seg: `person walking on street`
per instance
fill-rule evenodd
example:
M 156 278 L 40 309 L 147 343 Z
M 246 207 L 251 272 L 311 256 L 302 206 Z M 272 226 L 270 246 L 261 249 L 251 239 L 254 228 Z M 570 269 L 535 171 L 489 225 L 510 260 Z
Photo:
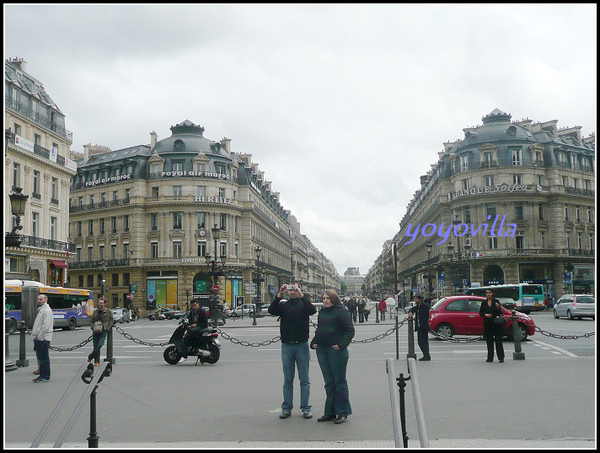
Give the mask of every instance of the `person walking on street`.
M 357 305 L 356 301 L 352 296 L 347 303 L 347 307 L 351 315 L 352 322 L 355 323 L 357 322 Z
M 424 302 L 421 295 L 415 295 L 414 298 L 416 305 L 409 310 L 408 318 L 415 318 L 415 329 L 417 333 L 418 344 L 424 356 L 419 361 L 430 361 L 431 357 L 429 351 L 429 347 L 428 336 L 430 328 L 429 321 L 429 316 L 430 308 L 428 304 Z
M 312 419 L 311 407 L 309 403 L 310 393 L 309 369 L 310 353 L 308 341 L 310 316 L 316 313 L 316 309 L 307 296 L 303 294 L 298 284 L 289 284 L 282 286 L 269 307 L 268 312 L 272 315 L 280 317 L 280 334 L 282 346 L 281 353 L 284 379 L 283 390 L 283 396 L 284 400 L 282 404 L 280 418 L 284 419 L 290 417 L 293 406 L 293 385 L 297 366 L 300 384 L 301 403 L 300 407 L 305 419 Z M 287 292 L 288 300 L 282 300 Z
M 88 362 L 92 362 L 93 359 L 95 365 L 100 365 L 100 352 L 108 333 L 114 324 L 114 318 L 111 310 L 106 308 L 104 298 L 100 297 L 98 300 L 98 307 L 91 316 L 91 326 L 93 333 L 93 349 L 88 358 Z
M 501 307 L 500 302 L 495 298 L 492 290 L 489 289 L 485 291 L 487 300 L 482 302 L 479 313 L 482 318 L 483 316 L 484 337 L 487 344 L 487 358 L 486 362 L 493 362 L 494 352 L 494 343 L 496 346 L 496 351 L 499 362 L 503 364 L 505 355 L 502 342 L 502 338 L 504 333 L 504 324 L 497 324 L 495 319 L 499 317 L 503 317 L 503 313 Z
M 38 308 L 37 313 L 31 333 L 31 337 L 34 343 L 34 348 L 39 366 L 39 376 L 33 379 L 33 382 L 38 383 L 46 382 L 50 380 L 51 370 L 50 365 L 49 350 L 53 332 L 53 314 L 51 309 L 48 304 L 48 297 L 41 293 L 37 298 L 37 302 Z
M 379 312 L 380 316 L 379 317 L 381 321 L 385 321 L 385 315 L 387 311 L 387 304 L 385 300 L 383 298 L 379 303 L 377 308 Z
M 359 323 L 363 323 L 365 319 L 365 317 L 366 303 L 364 299 L 360 299 L 358 303 L 358 308 L 357 306 L 358 313 Z
M 349 311 L 344 308 L 336 292 L 332 289 L 327 289 L 323 296 L 323 308 L 319 311 L 318 320 L 318 326 L 311 344 L 311 348 L 315 349 L 325 383 L 326 397 L 324 415 L 317 420 L 321 422 L 335 419 L 336 424 L 344 423 L 352 412 L 350 402 L 346 374 L 349 353 L 347 348 L 355 334 L 354 328 Z

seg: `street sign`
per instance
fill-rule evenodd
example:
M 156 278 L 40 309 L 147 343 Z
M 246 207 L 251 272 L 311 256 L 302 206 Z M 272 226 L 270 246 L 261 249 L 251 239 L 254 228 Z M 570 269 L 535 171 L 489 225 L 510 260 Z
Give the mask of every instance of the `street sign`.
M 213 293 L 218 293 L 220 291 L 220 287 L 218 285 L 214 285 L 212 288 Z
M 131 299 L 131 295 L 130 294 L 126 294 L 126 296 L 124 296 L 128 299 Z

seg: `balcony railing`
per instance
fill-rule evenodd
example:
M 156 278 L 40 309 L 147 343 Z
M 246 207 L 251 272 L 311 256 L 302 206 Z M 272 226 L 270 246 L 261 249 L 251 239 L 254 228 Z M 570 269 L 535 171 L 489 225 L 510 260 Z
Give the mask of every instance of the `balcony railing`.
M 19 235 L 21 242 L 21 247 L 25 246 L 29 247 L 59 251 L 67 252 L 67 242 L 65 242 L 26 235 Z
M 29 119 L 39 125 L 66 139 L 72 143 L 73 137 L 72 133 L 61 126 L 50 121 L 50 119 L 34 111 L 29 107 L 17 101 L 10 96 L 5 96 L 5 107 Z
M 113 200 L 110 201 L 98 202 L 80 205 L 70 205 L 68 210 L 72 213 L 95 210 L 111 208 L 119 206 L 125 206 L 131 204 L 130 198 L 125 198 L 121 199 Z
M 130 259 L 110 259 L 112 260 L 92 261 L 82 261 L 78 262 L 74 261 L 69 261 L 68 265 L 70 269 L 101 269 L 105 264 L 107 268 L 122 266 L 126 266 L 130 265 Z

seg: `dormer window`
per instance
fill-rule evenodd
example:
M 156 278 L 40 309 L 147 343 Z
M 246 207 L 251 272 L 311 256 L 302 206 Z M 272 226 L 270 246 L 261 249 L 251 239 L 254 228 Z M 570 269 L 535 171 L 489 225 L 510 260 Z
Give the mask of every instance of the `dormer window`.
M 185 143 L 181 140 L 179 139 L 174 142 L 174 150 L 178 151 L 182 151 L 185 150 Z

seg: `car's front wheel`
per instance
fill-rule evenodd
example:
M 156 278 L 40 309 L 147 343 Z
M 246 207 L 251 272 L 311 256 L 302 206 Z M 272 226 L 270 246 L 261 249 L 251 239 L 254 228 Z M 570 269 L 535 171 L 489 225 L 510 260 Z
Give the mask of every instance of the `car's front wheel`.
M 553 311 L 553 315 L 556 320 L 557 318 L 558 320 L 559 316 L 557 312 L 555 308 Z
M 436 327 L 435 331 L 440 335 L 449 338 L 453 336 L 454 334 L 454 328 L 449 324 L 441 324 Z

